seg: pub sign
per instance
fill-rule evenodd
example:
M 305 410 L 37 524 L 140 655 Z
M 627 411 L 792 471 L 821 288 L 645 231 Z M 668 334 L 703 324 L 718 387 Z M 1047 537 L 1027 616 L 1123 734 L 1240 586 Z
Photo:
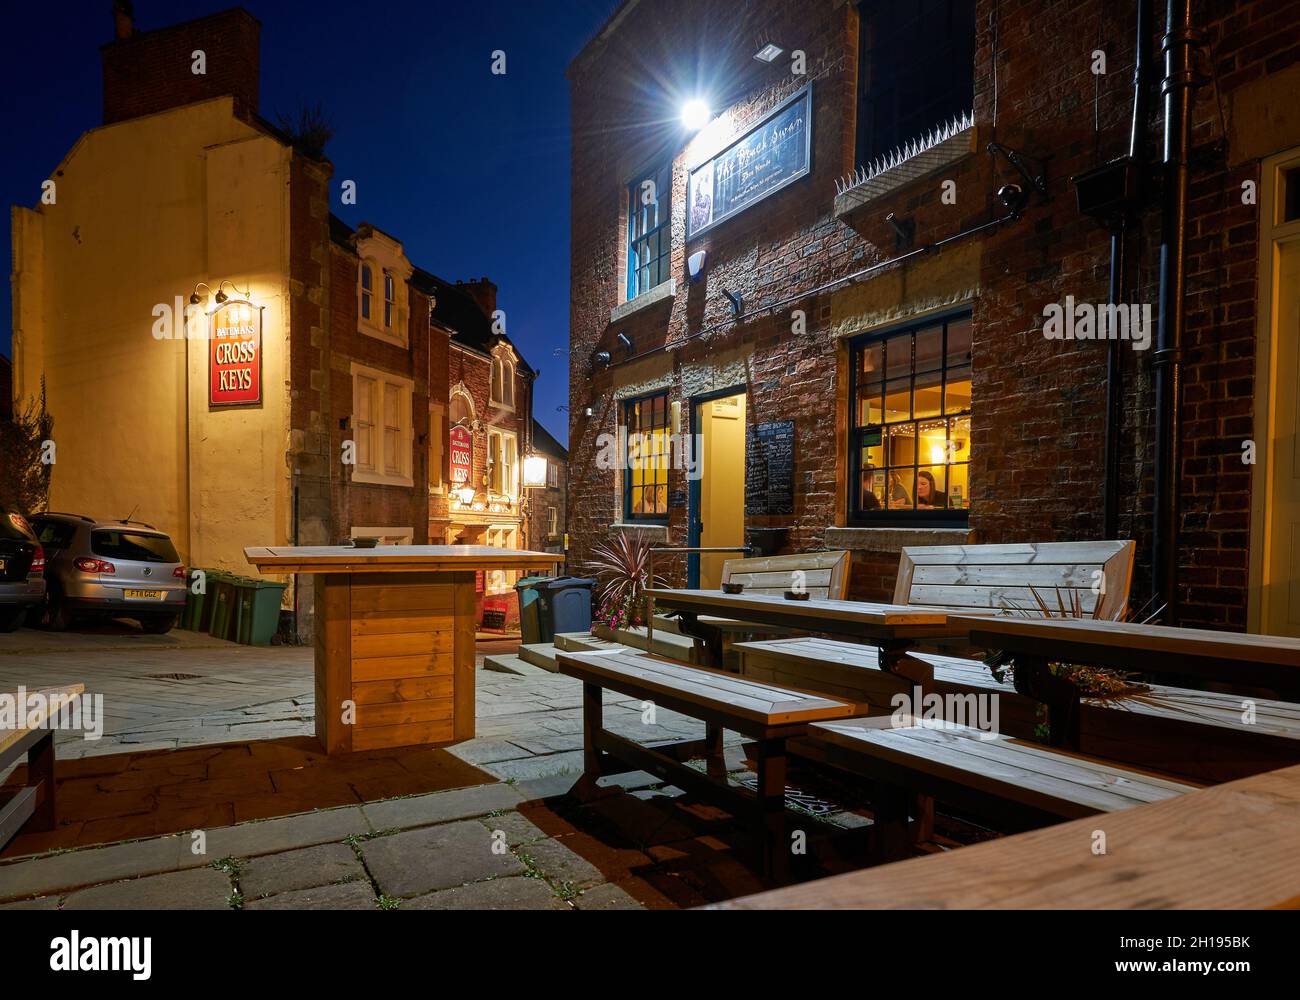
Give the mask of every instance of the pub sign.
M 246 301 L 229 301 L 220 305 L 210 316 L 209 359 L 209 408 L 261 405 L 262 344 L 262 309 Z

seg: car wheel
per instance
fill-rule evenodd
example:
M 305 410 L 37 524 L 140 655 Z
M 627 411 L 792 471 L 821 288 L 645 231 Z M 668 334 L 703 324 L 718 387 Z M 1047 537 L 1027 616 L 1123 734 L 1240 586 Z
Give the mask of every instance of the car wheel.
M 149 634 L 167 634 L 175 625 L 177 619 L 173 616 L 166 616 L 155 618 L 143 618 L 139 620 L 143 631 Z
M 40 620 L 42 627 L 52 631 L 63 631 L 70 627 L 73 621 L 73 616 L 67 605 L 57 593 L 47 593 Z
M 12 632 L 18 629 L 23 623 L 26 617 L 27 609 L 23 607 L 0 610 L 0 632 Z

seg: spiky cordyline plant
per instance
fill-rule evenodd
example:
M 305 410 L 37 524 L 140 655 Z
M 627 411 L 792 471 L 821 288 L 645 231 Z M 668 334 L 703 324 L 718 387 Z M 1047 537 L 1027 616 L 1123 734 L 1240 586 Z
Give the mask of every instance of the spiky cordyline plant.
M 1133 673 L 1098 667 L 1054 662 L 1048 665 L 1051 672 L 1068 680 L 1075 685 L 1083 696 L 1104 698 L 1133 694 L 1146 690 L 1146 686 L 1132 682 Z M 1056 608 L 1051 607 L 1036 588 L 1031 586 L 1030 591 L 1038 608 L 1024 607 L 1004 598 L 1007 608 L 1021 617 L 1033 618 L 1081 619 L 1127 621 L 1131 619 L 1126 605 L 1109 618 L 1102 614 L 1102 601 L 1098 601 L 1091 612 L 1084 611 L 1081 593 L 1077 590 L 1071 589 L 1063 593 L 1059 587 L 1055 588 Z M 987 656 L 985 660 L 997 680 L 1010 679 L 1014 668 L 1008 664 L 1009 658 L 999 650 Z M 1164 604 L 1153 611 L 1150 601 L 1137 618 L 1140 624 L 1156 621 L 1164 609 Z
M 646 587 L 649 570 L 650 551 L 655 544 L 645 533 L 639 532 L 621 532 L 595 546 L 587 566 L 594 574 L 600 587 L 598 618 L 615 628 L 638 624 L 643 616 L 643 594 Z M 651 586 L 662 585 L 663 579 L 657 574 Z

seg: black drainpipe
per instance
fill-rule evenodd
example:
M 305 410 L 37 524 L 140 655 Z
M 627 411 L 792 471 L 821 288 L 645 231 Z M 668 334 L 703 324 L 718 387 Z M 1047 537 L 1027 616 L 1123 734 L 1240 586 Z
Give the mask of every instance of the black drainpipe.
M 1153 592 L 1157 605 L 1165 604 L 1164 622 L 1176 625 L 1179 617 L 1177 583 L 1179 547 L 1181 396 L 1181 358 L 1185 311 L 1185 247 L 1191 120 L 1194 87 L 1193 51 L 1198 35 L 1191 26 L 1191 0 L 1166 0 L 1166 31 L 1162 41 L 1164 68 L 1161 90 L 1164 101 L 1164 138 L 1163 147 L 1164 181 L 1159 272 L 1159 317 L 1153 366 L 1155 379 L 1154 512 L 1152 551 Z
M 1149 46 L 1151 0 L 1137 0 L 1133 108 L 1127 170 L 1133 187 L 1128 191 L 1125 206 L 1111 234 L 1109 300 L 1112 305 L 1125 303 L 1128 297 L 1126 252 L 1128 229 L 1134 213 L 1143 203 L 1143 182 L 1145 175 L 1145 131 L 1148 117 L 1147 58 Z M 1122 342 L 1110 339 L 1107 354 L 1104 471 L 1103 539 L 1119 538 L 1120 435 L 1123 423 L 1123 397 Z

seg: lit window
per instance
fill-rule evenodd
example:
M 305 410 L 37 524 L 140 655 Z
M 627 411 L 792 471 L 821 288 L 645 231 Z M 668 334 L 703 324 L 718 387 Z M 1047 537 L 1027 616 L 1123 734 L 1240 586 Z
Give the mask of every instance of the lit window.
M 628 232 L 628 274 L 627 297 L 629 301 L 665 282 L 670 276 L 672 167 L 670 162 L 657 169 L 635 179 L 628 188 L 629 219 Z
M 352 482 L 412 486 L 413 438 L 412 400 L 413 386 L 411 380 L 354 364 L 352 368 L 353 386 L 353 434 L 355 441 L 356 462 L 351 478 Z
M 969 467 L 971 436 L 971 318 L 967 314 L 945 320 L 930 321 L 904 330 L 861 338 L 852 345 L 850 399 L 850 508 L 855 520 L 966 523 L 970 501 Z
M 488 449 L 489 467 L 489 485 L 492 492 L 501 496 L 514 497 L 518 495 L 517 440 L 513 433 L 493 430 L 489 432 Z
M 624 466 L 624 517 L 629 520 L 643 520 L 666 521 L 668 514 L 667 494 L 669 454 L 668 439 L 668 398 L 666 392 L 625 403 L 624 411 L 627 445 Z
M 355 428 L 356 468 L 365 471 L 374 471 L 374 424 L 373 417 L 376 380 L 365 376 L 357 376 L 354 403 L 356 416 Z

